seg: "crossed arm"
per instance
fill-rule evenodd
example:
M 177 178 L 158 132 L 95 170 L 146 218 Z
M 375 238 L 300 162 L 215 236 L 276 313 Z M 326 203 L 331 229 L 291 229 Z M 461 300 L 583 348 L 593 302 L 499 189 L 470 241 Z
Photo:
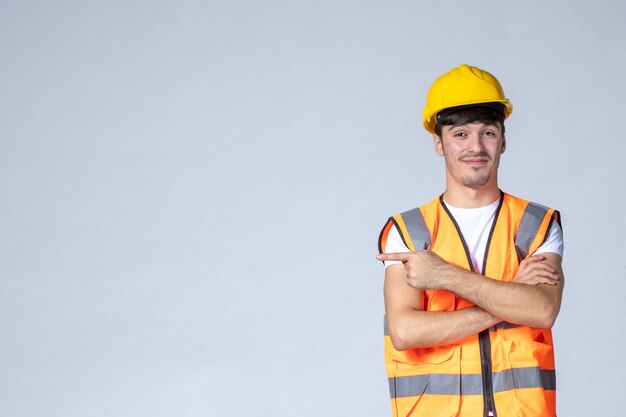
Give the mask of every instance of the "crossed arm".
M 400 350 L 452 343 L 479 332 L 503 320 L 514 323 L 543 328 L 552 327 L 560 308 L 561 298 L 564 283 L 560 256 L 551 252 L 530 257 L 522 262 L 513 282 L 502 282 L 490 279 L 448 264 L 431 251 L 384 254 L 378 255 L 379 260 L 401 260 L 404 265 L 392 265 L 386 268 L 384 292 L 387 319 L 390 336 L 395 347 Z M 473 303 L 474 307 L 448 312 L 427 312 L 421 310 L 423 290 L 437 289 L 448 290 Z

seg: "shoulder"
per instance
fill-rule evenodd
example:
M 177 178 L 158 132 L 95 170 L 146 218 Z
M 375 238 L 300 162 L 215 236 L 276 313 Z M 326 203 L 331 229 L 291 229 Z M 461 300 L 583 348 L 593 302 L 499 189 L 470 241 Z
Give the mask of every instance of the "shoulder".
M 525 218 L 527 220 L 525 221 L 540 222 L 547 218 L 553 219 L 555 221 L 560 225 L 561 221 L 559 211 L 555 209 L 537 202 L 514 196 L 504 192 L 504 204 L 511 209 L 518 211 L 523 223 Z
M 520 260 L 537 252 L 555 252 L 562 256 L 563 250 L 560 212 L 555 209 L 539 203 L 510 195 L 505 193 L 505 203 L 510 213 L 515 220 L 516 229 L 515 234 L 515 246 Z
M 411 250 L 421 250 L 430 247 L 430 232 L 425 222 L 424 214 L 436 209 L 436 207 L 439 203 L 439 197 L 438 197 L 426 204 L 400 213 L 389 217 L 382 229 L 379 238 L 378 244 L 380 253 L 387 252 L 389 242 L 398 241 Z

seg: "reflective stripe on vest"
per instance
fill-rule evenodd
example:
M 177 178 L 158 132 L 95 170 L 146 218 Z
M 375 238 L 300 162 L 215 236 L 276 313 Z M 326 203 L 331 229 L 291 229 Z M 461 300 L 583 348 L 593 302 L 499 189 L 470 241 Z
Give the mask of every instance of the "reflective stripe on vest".
M 547 207 L 532 202 L 527 205 L 525 210 L 515 237 L 515 246 L 517 250 L 518 258 L 520 261 L 526 258 L 529 252 L 532 243 L 536 236 L 542 221 L 548 209 Z
M 396 350 L 391 341 L 386 316 L 384 323 L 386 366 L 394 416 L 421 415 L 437 416 L 452 415 L 467 417 L 479 415 L 483 405 L 495 408 L 495 415 L 555 416 L 555 373 L 551 331 L 505 322 L 492 325 L 483 336 L 487 337 L 486 351 L 481 351 L 478 335 L 472 335 L 451 345 L 410 349 L 403 351 Z M 507 282 L 512 281 L 521 260 L 533 254 L 545 239 L 553 220 L 559 221 L 558 211 L 502 193 L 501 205 L 492 225 L 492 234 L 484 257 L 483 274 L 490 278 Z M 447 262 L 467 270 L 473 269 L 462 236 L 440 200 L 436 199 L 425 206 L 391 217 L 384 227 L 379 240 L 379 251 L 385 252 L 387 234 L 393 224 L 410 250 L 431 250 Z M 473 306 L 469 302 L 445 290 L 425 290 L 423 294 L 423 310 L 428 311 L 455 311 Z M 485 359 L 491 370 L 483 376 Z
M 420 375 L 390 378 L 389 383 L 390 394 L 391 398 L 397 398 L 415 396 L 423 394 L 438 395 L 483 395 L 483 389 L 482 374 L 429 374 L 427 375 Z M 556 386 L 555 370 L 544 370 L 537 367 L 528 367 L 526 368 L 515 368 L 493 373 L 493 387 L 494 393 L 523 388 L 542 388 L 546 390 L 554 390 Z
M 429 250 L 431 247 L 431 235 L 426 225 L 422 214 L 418 207 L 402 214 L 402 218 L 411 241 L 416 251 L 425 250 Z

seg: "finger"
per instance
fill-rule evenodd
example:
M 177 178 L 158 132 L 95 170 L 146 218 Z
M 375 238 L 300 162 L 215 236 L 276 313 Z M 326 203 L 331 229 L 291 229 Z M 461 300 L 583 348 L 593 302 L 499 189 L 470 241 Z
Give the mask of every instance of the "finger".
M 524 259 L 520 264 L 524 263 L 528 264 L 526 263 L 538 262 L 544 260 L 545 258 L 543 255 L 539 254 L 537 255 L 533 255 L 529 257 Z
M 533 271 L 519 275 L 514 278 L 513 282 L 525 284 L 530 284 L 535 285 L 539 282 L 536 280 L 540 280 L 544 283 L 549 283 L 555 285 L 559 279 L 559 277 L 557 274 L 546 271 Z
M 543 284 L 552 286 L 557 285 L 557 282 L 554 280 L 549 278 L 543 277 L 536 277 L 535 281 L 534 279 L 535 285 Z
M 553 267 L 548 264 L 541 262 L 535 262 L 531 263 L 521 264 L 517 274 L 526 274 L 531 273 L 535 271 L 544 271 L 548 272 L 552 274 L 556 274 L 557 272 Z
M 526 270 L 530 272 L 531 271 L 537 271 L 541 270 L 543 271 L 547 271 L 551 273 L 556 273 L 556 270 L 551 266 L 545 263 L 534 263 L 527 266 Z
M 548 278 L 542 277 L 534 277 L 524 282 L 520 282 L 518 283 L 529 285 L 536 285 L 543 284 L 553 286 L 557 284 L 554 280 Z
M 558 281 L 559 277 L 556 273 L 550 273 L 546 271 L 537 271 L 528 275 L 530 277 L 546 279 L 552 280 L 550 282 L 554 282 Z
M 384 261 L 400 261 L 405 262 L 409 260 L 411 255 L 409 254 L 411 253 L 385 253 L 377 255 L 377 260 Z

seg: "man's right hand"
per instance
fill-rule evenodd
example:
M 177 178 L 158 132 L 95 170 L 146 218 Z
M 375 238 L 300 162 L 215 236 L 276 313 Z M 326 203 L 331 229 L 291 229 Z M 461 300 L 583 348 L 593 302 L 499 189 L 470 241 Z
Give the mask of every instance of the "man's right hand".
M 441 289 L 441 274 L 449 265 L 443 259 L 433 252 L 425 250 L 423 251 L 418 251 L 398 253 L 385 253 L 377 255 L 377 259 L 381 261 L 399 261 L 403 262 L 404 268 L 406 270 L 407 284 L 416 289 L 421 290 Z

